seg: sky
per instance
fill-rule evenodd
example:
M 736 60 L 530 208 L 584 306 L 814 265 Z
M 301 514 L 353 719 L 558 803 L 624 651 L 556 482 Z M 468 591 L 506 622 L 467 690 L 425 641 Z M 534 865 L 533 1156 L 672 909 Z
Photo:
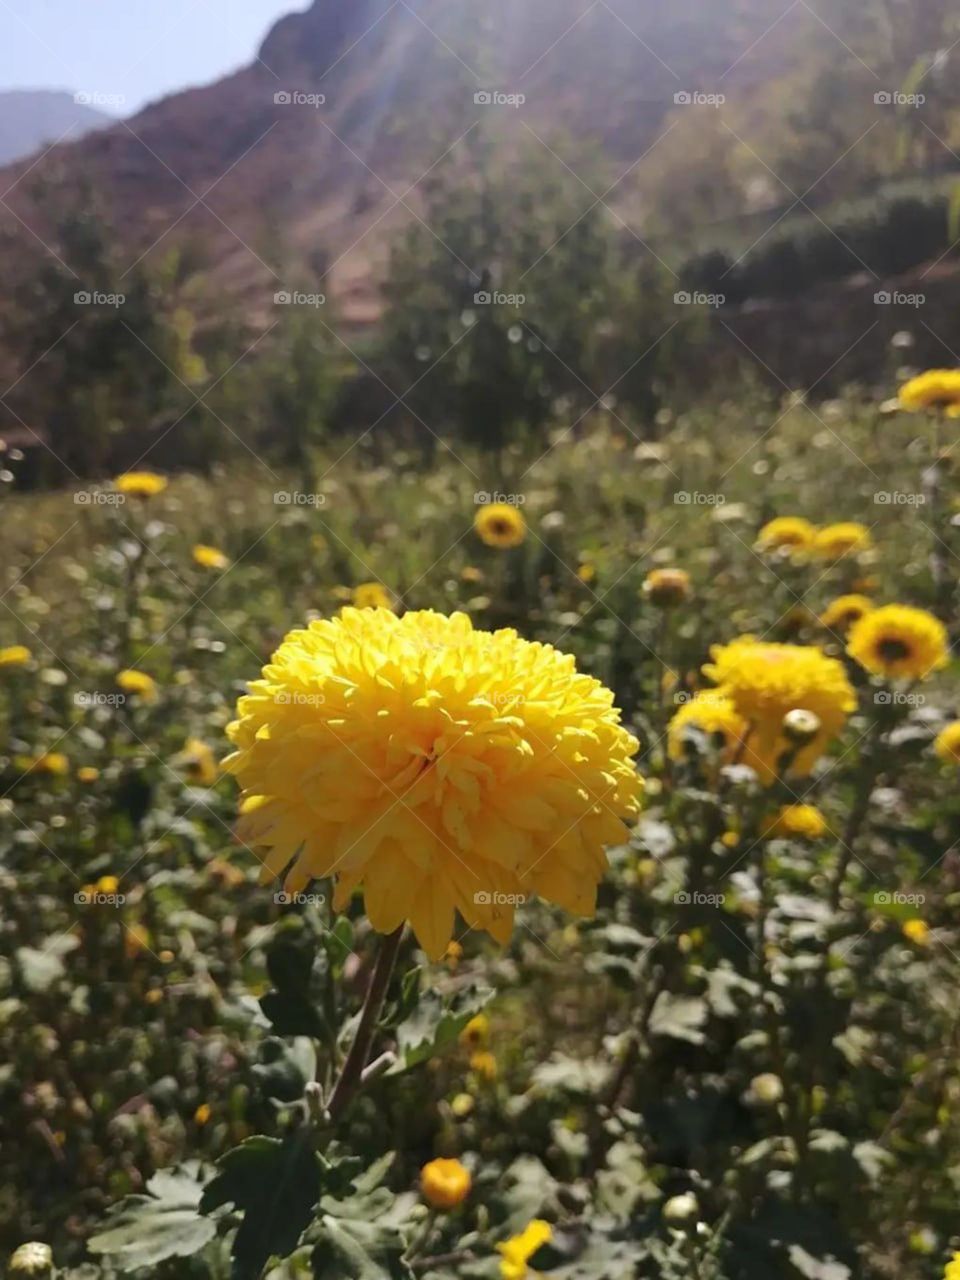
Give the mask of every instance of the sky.
M 249 62 L 272 23 L 286 13 L 309 7 L 308 0 L 0 0 L 0 89 L 61 89 L 93 95 L 94 104 L 111 114 L 130 115 L 147 102 L 186 87 L 207 83 Z

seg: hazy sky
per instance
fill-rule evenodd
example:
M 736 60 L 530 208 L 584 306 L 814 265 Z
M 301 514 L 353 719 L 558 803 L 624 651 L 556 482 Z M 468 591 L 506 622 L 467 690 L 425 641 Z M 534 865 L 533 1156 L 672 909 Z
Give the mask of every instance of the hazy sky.
M 187 86 L 206 83 L 252 60 L 253 54 L 272 23 L 283 14 L 309 7 L 308 0 L 0 0 L 0 90 L 15 88 L 58 88 L 95 94 L 100 108 L 118 114 L 130 114 L 146 102 Z

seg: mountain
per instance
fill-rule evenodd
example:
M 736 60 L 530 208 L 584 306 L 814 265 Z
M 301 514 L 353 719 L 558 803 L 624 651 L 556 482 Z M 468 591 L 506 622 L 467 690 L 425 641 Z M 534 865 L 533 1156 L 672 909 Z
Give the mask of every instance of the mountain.
M 32 155 L 43 147 L 60 139 L 72 141 L 115 122 L 115 118 L 84 102 L 81 95 L 49 90 L 19 90 L 0 93 L 0 164 L 7 164 Z
M 765 72 L 775 71 L 785 43 L 762 38 L 781 13 L 780 0 L 734 0 L 706 7 L 698 0 L 521 0 L 369 0 L 316 0 L 309 10 L 282 18 L 270 32 L 250 66 L 212 85 L 169 96 L 117 127 L 57 146 L 27 175 L 23 162 L 0 172 L 0 189 L 12 188 L 0 210 L 0 231 L 15 247 L 18 266 L 50 247 L 56 232 L 31 195 L 35 182 L 56 179 L 77 197 L 92 190 L 130 262 L 187 242 L 199 243 L 215 279 L 217 299 L 235 298 L 245 313 L 268 312 L 275 290 L 316 287 L 339 300 L 344 321 L 362 323 L 376 313 L 376 286 L 391 235 L 416 213 L 420 183 L 426 173 L 454 163 L 491 131 L 515 145 L 540 146 L 545 162 L 564 168 L 559 152 L 589 148 L 610 184 L 626 172 L 606 202 L 629 220 L 640 216 L 643 200 L 641 156 L 657 139 L 678 92 L 708 88 L 734 66 L 727 88 L 755 74 L 755 56 L 743 56 L 758 40 L 767 45 Z

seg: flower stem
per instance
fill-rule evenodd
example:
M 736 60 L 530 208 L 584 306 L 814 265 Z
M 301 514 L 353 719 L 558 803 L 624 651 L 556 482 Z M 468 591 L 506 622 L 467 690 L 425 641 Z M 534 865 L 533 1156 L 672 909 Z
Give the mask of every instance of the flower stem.
M 863 822 L 867 815 L 870 800 L 880 769 L 880 751 L 883 735 L 883 725 L 877 718 L 873 724 L 861 760 L 861 773 L 855 798 L 842 836 L 840 853 L 830 887 L 829 902 L 835 912 L 839 906 L 845 878 Z
M 403 925 L 382 940 L 366 993 L 355 1036 L 329 1099 L 327 1110 L 332 1120 L 338 1120 L 361 1085 L 363 1072 L 368 1062 L 377 1024 L 395 965 L 403 932 Z

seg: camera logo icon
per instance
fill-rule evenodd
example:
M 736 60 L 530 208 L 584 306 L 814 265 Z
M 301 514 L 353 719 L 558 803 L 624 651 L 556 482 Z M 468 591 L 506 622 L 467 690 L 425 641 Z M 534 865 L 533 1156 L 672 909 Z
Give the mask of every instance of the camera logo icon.
M 492 295 L 486 291 L 479 291 L 474 294 L 474 305 L 490 305 L 492 300 Z
M 674 94 L 673 100 L 676 105 L 689 105 L 692 101 L 692 94 L 688 91 L 679 91 Z
M 287 291 L 277 291 L 274 295 L 274 305 L 290 305 L 292 301 L 292 295 Z
M 491 105 L 494 97 L 490 91 L 479 91 L 474 94 L 474 101 L 475 105 Z
M 476 905 L 490 905 L 493 897 L 489 891 L 479 891 L 474 894 L 473 900 Z
M 288 105 L 292 103 L 292 96 L 290 92 L 286 91 L 277 91 L 274 95 L 274 103 L 278 105 Z
M 874 94 L 874 103 L 878 105 L 890 105 L 892 102 L 892 94 L 888 91 L 879 91 Z
M 877 305 L 890 305 L 892 301 L 892 295 L 887 291 L 879 291 L 874 294 L 874 303 Z
M 75 305 L 90 305 L 92 302 L 92 296 L 90 292 L 86 291 L 79 291 L 74 294 L 74 301 Z

